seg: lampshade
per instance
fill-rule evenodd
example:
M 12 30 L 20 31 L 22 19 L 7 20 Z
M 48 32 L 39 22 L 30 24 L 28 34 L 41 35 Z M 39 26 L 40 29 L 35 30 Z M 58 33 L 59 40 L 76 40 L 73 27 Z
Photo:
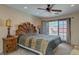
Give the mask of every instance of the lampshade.
M 7 20 L 6 21 L 6 25 L 5 23 L 6 27 L 11 27 L 11 20 L 9 19 Z

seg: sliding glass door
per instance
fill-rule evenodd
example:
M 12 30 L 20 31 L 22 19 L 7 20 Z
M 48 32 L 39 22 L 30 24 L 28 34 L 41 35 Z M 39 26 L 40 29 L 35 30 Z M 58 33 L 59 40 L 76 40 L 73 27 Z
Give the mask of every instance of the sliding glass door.
M 69 30 L 70 24 L 70 23 L 68 19 L 66 20 L 61 20 L 53 21 L 49 22 L 49 35 L 59 35 L 63 41 L 67 41 L 70 34 L 70 28 Z
M 49 35 L 58 35 L 58 21 L 51 21 L 53 22 L 49 22 Z
M 67 28 L 68 30 L 67 25 L 67 20 L 62 20 L 64 21 L 59 21 L 59 27 L 58 31 L 59 29 L 59 34 L 58 34 L 61 38 L 62 40 L 67 41 Z

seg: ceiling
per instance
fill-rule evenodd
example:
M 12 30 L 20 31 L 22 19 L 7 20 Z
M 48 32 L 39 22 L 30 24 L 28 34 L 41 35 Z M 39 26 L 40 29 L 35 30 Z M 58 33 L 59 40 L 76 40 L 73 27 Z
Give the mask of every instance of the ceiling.
M 73 4 L 55 4 L 53 8 L 51 9 L 59 9 L 63 11 L 58 13 L 56 12 L 48 12 L 45 10 L 39 10 L 36 8 L 46 8 L 48 6 L 45 4 L 7 4 L 7 6 L 8 6 L 15 9 L 19 10 L 25 13 L 28 13 L 34 16 L 41 17 L 54 17 L 63 15 L 72 13 L 79 12 L 79 4 L 71 5 Z

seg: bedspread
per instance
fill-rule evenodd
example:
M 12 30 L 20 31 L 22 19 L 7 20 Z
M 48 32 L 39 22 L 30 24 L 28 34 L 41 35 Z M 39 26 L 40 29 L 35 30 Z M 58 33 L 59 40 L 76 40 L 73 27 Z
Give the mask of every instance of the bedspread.
M 53 54 L 53 49 L 54 49 L 62 42 L 60 37 L 55 35 L 51 35 L 37 34 L 29 35 L 25 34 L 21 34 L 20 36 L 19 34 L 18 40 L 18 44 L 20 44 L 28 47 L 36 50 L 41 52 L 42 54 L 51 55 Z

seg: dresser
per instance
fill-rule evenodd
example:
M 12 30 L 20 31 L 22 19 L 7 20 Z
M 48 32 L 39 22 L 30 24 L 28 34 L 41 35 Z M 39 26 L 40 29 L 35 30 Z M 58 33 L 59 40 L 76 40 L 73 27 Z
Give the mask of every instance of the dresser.
M 3 38 L 3 53 L 5 54 L 10 53 L 16 50 L 17 48 L 17 40 L 15 36 L 10 36 L 12 37 Z

